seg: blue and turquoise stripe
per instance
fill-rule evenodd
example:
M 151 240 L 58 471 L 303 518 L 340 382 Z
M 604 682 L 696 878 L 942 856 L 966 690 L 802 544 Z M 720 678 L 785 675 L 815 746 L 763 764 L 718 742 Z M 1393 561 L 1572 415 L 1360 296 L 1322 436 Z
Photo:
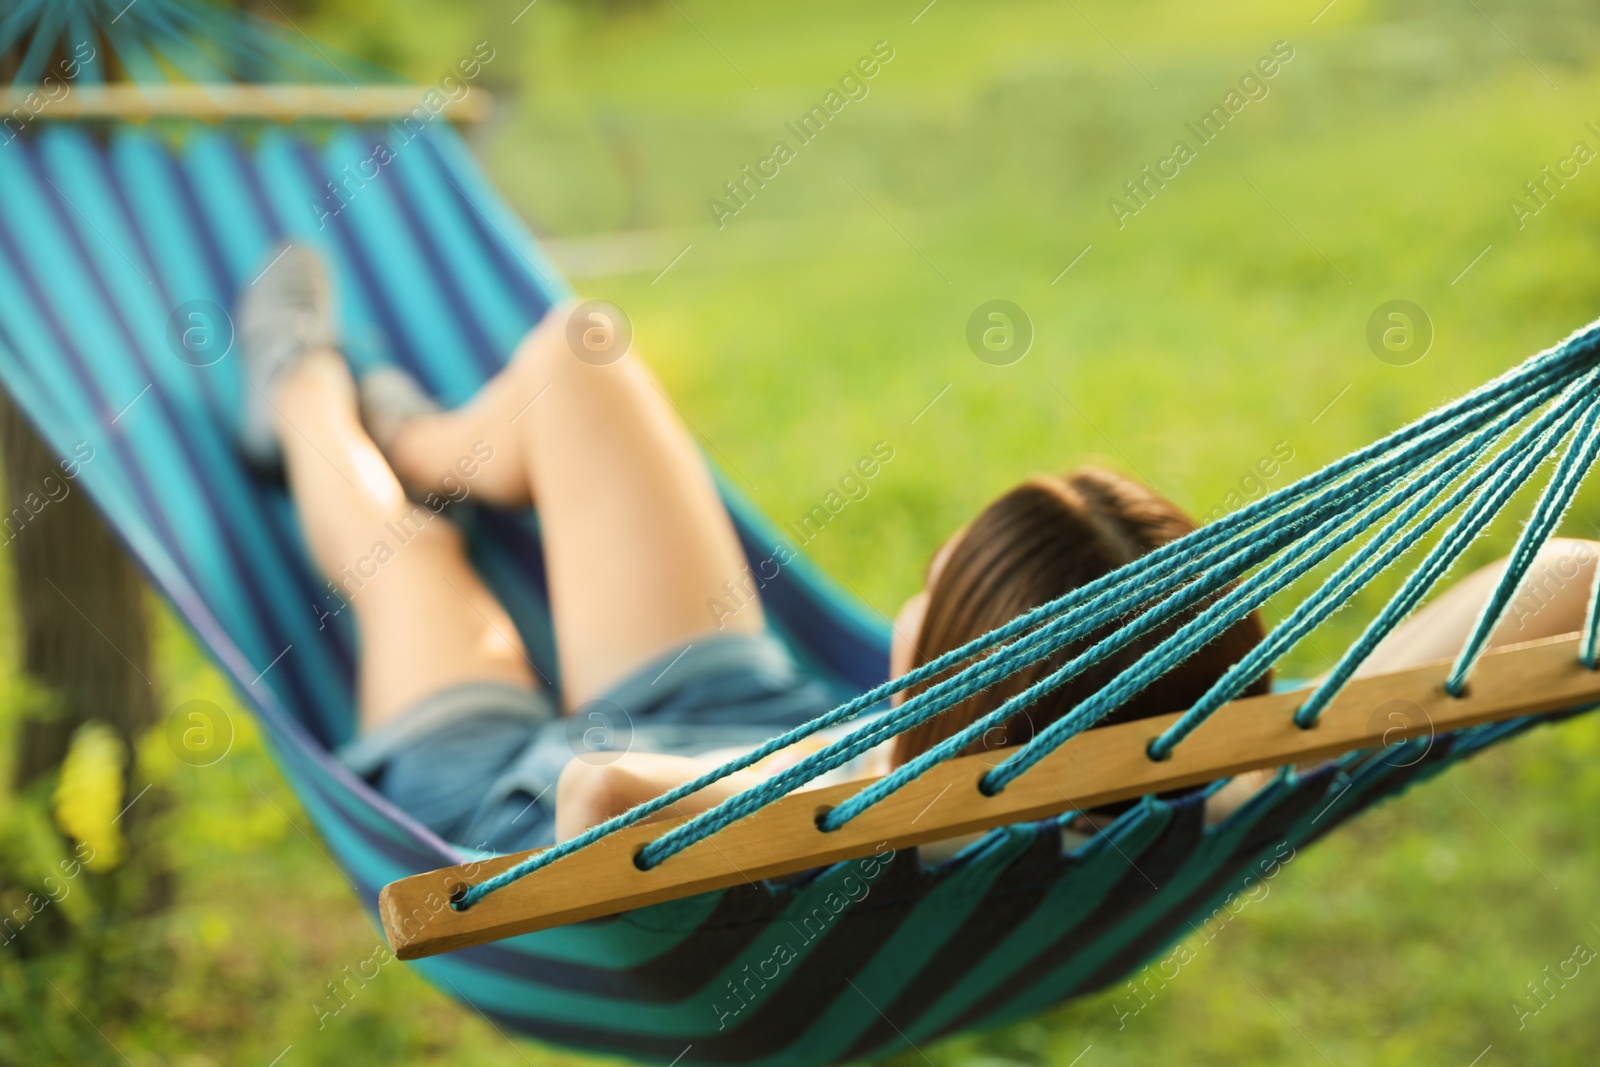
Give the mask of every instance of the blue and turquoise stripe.
M 323 584 L 313 575 L 282 488 L 251 477 L 230 447 L 240 388 L 235 360 L 194 368 L 169 350 L 165 321 L 176 304 L 201 299 L 226 308 L 281 236 L 312 238 L 328 250 L 344 293 L 344 325 L 362 359 L 396 358 L 451 402 L 471 395 L 547 308 L 570 293 L 529 234 L 491 190 L 452 131 L 433 129 L 407 143 L 330 218 L 312 207 L 347 165 L 393 131 L 323 124 L 237 133 L 225 127 L 122 128 L 108 134 L 63 124 L 0 149 L 0 361 L 0 377 L 58 453 L 86 440 L 97 450 L 80 479 L 137 560 L 258 712 L 272 752 L 340 866 L 370 908 L 383 883 L 465 858 L 352 777 L 328 752 L 352 730 L 354 639 L 344 622 L 318 623 Z M 1137 803 L 1092 843 L 1063 856 L 1054 821 L 1003 828 L 947 864 L 925 868 L 911 852 L 886 861 L 861 898 L 835 912 L 861 868 L 845 863 L 788 883 L 733 889 L 463 951 L 413 966 L 506 1026 L 571 1047 L 664 1062 L 805 1067 L 886 1053 L 961 1029 L 994 1025 L 1115 982 L 1170 944 L 1241 885 L 1281 840 L 1300 847 L 1369 806 L 1540 720 L 1531 719 L 1445 737 L 1410 767 L 1352 757 L 1312 774 L 1282 776 L 1267 793 L 1219 827 L 1205 827 L 1195 794 Z M 776 630 L 807 669 L 843 698 L 876 685 L 887 673 L 885 624 L 798 554 L 762 591 Z M 465 523 L 475 560 L 507 604 L 540 668 L 554 677 L 555 653 L 535 514 L 468 513 Z M 791 544 L 736 486 L 718 479 L 753 566 Z M 779 944 L 793 957 L 771 971 Z M 730 1014 L 734 988 L 750 997 Z

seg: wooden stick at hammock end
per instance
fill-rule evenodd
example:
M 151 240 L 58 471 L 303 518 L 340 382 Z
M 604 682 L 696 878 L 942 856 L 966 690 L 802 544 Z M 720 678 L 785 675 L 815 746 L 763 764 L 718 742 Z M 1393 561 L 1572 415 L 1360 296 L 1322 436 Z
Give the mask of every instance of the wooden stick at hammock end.
M 43 108 L 28 109 L 35 119 L 51 121 L 107 120 L 133 122 L 167 118 L 183 118 L 214 122 L 232 119 L 255 119 L 278 122 L 319 119 L 365 122 L 408 119 L 424 125 L 436 116 L 458 124 L 480 123 L 487 118 L 493 103 L 487 91 L 474 88 L 454 100 L 431 86 L 406 84 L 346 86 L 327 84 L 218 82 L 181 84 L 143 84 L 121 83 L 82 87 Z M 33 92 L 15 89 L 0 92 L 0 111 L 21 108 Z
M 634 863 L 635 853 L 686 818 L 629 826 L 458 911 L 449 904 L 450 893 L 485 880 L 536 853 L 522 852 L 412 876 L 385 885 L 380 895 L 380 916 L 392 949 L 400 959 L 413 959 L 882 852 L 1199 784 L 1251 770 L 1316 760 L 1488 722 L 1600 703 L 1600 673 L 1581 666 L 1577 637 L 1561 637 L 1491 651 L 1477 664 L 1464 697 L 1452 698 L 1443 689 L 1449 662 L 1353 680 L 1327 708 L 1313 728 L 1302 731 L 1291 719 L 1307 691 L 1269 694 L 1235 701 L 1198 727 L 1164 762 L 1150 760 L 1147 745 L 1180 716 L 1173 714 L 1091 730 L 1068 741 L 993 797 L 980 794 L 976 783 L 1000 760 L 997 754 L 960 757 L 942 763 L 836 831 L 823 832 L 816 817 L 861 790 L 865 780 L 790 794 L 643 872 Z

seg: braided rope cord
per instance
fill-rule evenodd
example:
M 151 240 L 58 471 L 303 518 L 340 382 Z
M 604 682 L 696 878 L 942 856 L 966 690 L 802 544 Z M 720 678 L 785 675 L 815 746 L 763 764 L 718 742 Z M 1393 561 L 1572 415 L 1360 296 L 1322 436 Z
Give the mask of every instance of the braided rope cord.
M 1114 625 L 1116 629 L 974 723 L 851 797 L 822 817 L 820 829 L 835 830 L 1058 687 L 1187 611 L 1192 617 L 985 776 L 981 789 L 996 793 L 1070 738 L 1090 727 L 1271 598 L 1377 527 L 1343 564 L 1151 746 L 1150 757 L 1158 760 L 1465 504 L 1466 508 L 1297 713 L 1294 721 L 1307 728 L 1383 638 L 1408 615 L 1544 461 L 1573 437 L 1520 539 L 1506 573 L 1464 648 L 1451 677 L 1464 682 L 1537 552 L 1559 523 L 1600 450 L 1599 323 L 1373 444 L 866 693 L 712 771 L 508 869 L 466 891 L 455 904 L 459 908 L 676 804 L 680 800 L 823 729 L 848 722 L 911 687 L 926 688 L 787 769 L 676 827 L 641 850 L 635 862 L 646 870 L 861 754 L 1008 677 Z M 1600 659 L 1600 610 L 1592 596 L 1585 627 L 1585 663 Z M 1544 405 L 1546 409 L 1497 452 L 1494 448 Z
M 985 792 L 995 793 L 1071 737 L 1094 725 L 1157 679 L 1206 646 L 1241 619 L 1353 541 L 1374 522 L 1406 500 L 1413 499 L 1423 483 L 1416 479 L 1390 489 L 1372 506 L 1350 518 L 1331 538 L 1302 548 L 1299 557 L 1290 555 L 1262 570 L 1148 653 L 1083 703 L 1050 726 L 984 778 Z M 1507 485 L 1506 496 L 1519 485 L 1527 470 L 1539 457 L 1536 447 L 1544 433 L 1530 431 L 1524 457 L 1515 467 L 1502 467 L 1491 482 L 1491 486 Z M 1369 542 L 1354 558 L 1361 561 L 1382 548 Z M 1334 591 L 1340 603 L 1354 593 L 1355 587 L 1348 585 Z M 1152 758 L 1161 758 L 1162 749 L 1152 749 Z
M 910 688 L 926 687 L 848 735 L 665 834 L 644 849 L 636 861 L 646 869 L 1017 672 L 1115 626 L 1113 631 L 974 723 L 863 790 L 824 816 L 822 830 L 835 830 L 1075 677 L 1187 612 L 1192 616 L 1086 700 L 1043 730 L 982 779 L 981 789 L 996 793 L 1074 735 L 1089 728 L 1270 599 L 1382 524 L 1261 643 L 1235 665 L 1149 749 L 1151 758 L 1160 759 L 1464 505 L 1459 515 L 1294 716 L 1307 729 L 1385 637 L 1403 622 L 1548 457 L 1562 454 L 1496 585 L 1452 667 L 1446 688 L 1459 695 L 1540 550 L 1559 525 L 1600 452 L 1600 369 L 1595 368 L 1600 329 L 1592 325 L 1454 402 L 1307 477 L 870 691 L 742 756 L 469 889 L 455 905 L 461 907 L 672 806 L 682 799 L 821 730 L 847 723 Z M 318 48 L 315 55 L 276 28 L 189 0 L 147 0 L 135 9 L 99 0 L 16 0 L 0 18 L 0 52 L 26 40 L 16 84 L 38 81 L 57 43 L 101 32 L 135 81 L 224 79 L 348 81 L 353 68 L 362 81 L 393 81 L 393 75 L 343 56 L 337 64 Z M 1600 571 L 1597 566 L 1584 625 L 1580 660 L 1591 669 L 1600 668 Z M 1551 405 L 1496 454 L 1493 447 L 1546 403 Z M 83 62 L 86 83 L 106 77 L 99 56 Z
M 1570 506 L 1585 475 L 1600 454 L 1600 407 L 1592 405 L 1576 442 L 1567 452 L 1519 539 L 1506 570 L 1480 614 L 1473 631 L 1458 656 L 1444 688 L 1458 697 L 1464 693 L 1467 676 L 1483 650 L 1543 545 L 1554 532 Z
M 198 0 L 8 0 L 0 9 L 0 54 L 16 48 L 20 58 L 11 84 L 21 89 L 58 76 L 59 68 L 50 65 L 59 54 L 71 54 L 76 62 L 73 82 L 96 86 L 109 80 L 113 56 L 122 76 L 131 82 L 155 84 L 178 82 L 208 84 L 238 80 L 254 83 L 291 82 L 348 85 L 403 82 L 395 74 L 245 11 L 220 7 Z
M 1393 564 L 1489 478 L 1493 470 L 1485 467 L 1442 502 L 1432 503 L 1433 498 L 1419 495 L 1409 507 L 1372 538 L 1369 551 L 1354 556 L 1319 589 L 1294 610 L 1262 642 L 1228 672 L 1181 719 L 1152 744 L 1151 755 L 1163 760 L 1175 745 L 1226 702 L 1233 699 L 1283 655 L 1346 603 L 1350 593 L 1365 586 L 1378 574 Z M 1452 481 L 1486 450 L 1484 438 L 1495 430 L 1493 426 L 1457 452 L 1456 457 L 1441 464 L 1436 482 L 1442 485 Z M 1501 422 L 1511 421 L 1533 406 L 1531 400 Z M 1526 435 L 1511 448 L 1531 447 L 1533 439 Z M 1418 514 L 1425 511 L 1424 515 L 1408 528 Z

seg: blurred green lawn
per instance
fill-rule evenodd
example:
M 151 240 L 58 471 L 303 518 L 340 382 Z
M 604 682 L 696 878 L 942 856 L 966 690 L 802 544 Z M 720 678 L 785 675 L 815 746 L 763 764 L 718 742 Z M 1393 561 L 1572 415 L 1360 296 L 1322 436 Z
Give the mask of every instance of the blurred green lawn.
M 1506 201 L 1591 131 L 1600 19 L 1577 2 L 1227 4 L 907 0 L 878 4 L 612 3 L 331 0 L 287 9 L 308 34 L 431 82 L 482 39 L 497 49 L 483 76 L 502 106 L 474 141 L 496 181 L 590 295 L 615 300 L 631 313 L 640 345 L 713 453 L 778 522 L 798 517 L 880 439 L 896 450 L 865 501 L 850 506 L 808 548 L 825 567 L 885 613 L 917 586 L 927 553 L 989 497 L 1029 473 L 1093 460 L 1145 478 L 1197 514 L 1212 512 L 1277 448 L 1294 454 L 1273 484 L 1306 474 L 1555 341 L 1600 313 L 1600 166 L 1589 165 L 1519 230 Z M 1600 724 L 1583 721 L 1530 736 L 1392 804 L 1298 858 L 1143 1010 L 1119 1029 L 1116 989 L 1010 1027 L 905 1053 L 905 1064 L 1299 1063 L 1427 1064 L 1588 1063 L 1600 1041 L 1600 979 L 1585 971 L 1521 1030 L 1511 1001 L 1582 942 L 1600 946 L 1600 853 L 1588 816 L 1600 799 Z M 173 765 L 156 738 L 142 765 L 173 797 L 160 826 L 178 873 L 178 905 L 168 914 L 107 933 L 102 952 L 0 964 L 0 1054 L 20 1063 L 122 1062 L 46 982 L 118 988 L 131 1004 L 105 1034 L 135 1064 L 538 1063 L 581 1060 L 508 1039 L 394 964 L 321 1029 L 313 1005 L 343 968 L 369 956 L 378 939 L 252 734 L 212 769 Z M 879 40 L 895 50 L 869 87 L 719 231 L 705 203 L 776 139 Z M 1252 103 L 1121 230 L 1106 206 L 1280 40 L 1295 49 L 1263 100 Z M 980 363 L 963 340 L 969 313 L 995 297 L 1024 307 L 1037 332 L 1031 353 L 1011 367 Z M 1396 297 L 1420 303 L 1437 333 L 1426 359 L 1402 368 L 1377 360 L 1364 341 L 1368 316 Z M 159 657 L 168 706 L 201 695 L 238 705 L 170 622 Z M 1292 672 L 1320 670 L 1380 601 L 1370 593 L 1294 655 Z M 1472 553 L 1475 564 L 1506 551 L 1518 525 L 1511 514 Z M 1587 493 L 1565 532 L 1596 536 L 1600 497 Z

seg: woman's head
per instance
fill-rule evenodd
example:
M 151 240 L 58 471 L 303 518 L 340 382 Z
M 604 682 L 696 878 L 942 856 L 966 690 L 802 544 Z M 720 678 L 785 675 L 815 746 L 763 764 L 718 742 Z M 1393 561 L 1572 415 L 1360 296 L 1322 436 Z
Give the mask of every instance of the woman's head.
M 1081 468 L 1063 475 L 1030 479 L 1001 496 L 942 546 L 929 564 L 924 591 L 909 599 L 896 619 L 891 667 L 898 677 L 1193 530 L 1195 525 L 1177 506 L 1146 486 L 1096 468 Z M 1265 636 L 1260 618 L 1253 613 L 1104 719 L 1102 725 L 1181 710 L 1192 704 L 1233 664 Z M 1191 617 L 1188 613 L 1134 642 L 1036 702 L 974 745 L 971 751 L 1018 745 L 1081 703 L 1135 659 Z M 1112 631 L 1108 628 L 1016 673 L 896 738 L 893 760 L 898 765 L 958 732 Z M 1265 676 L 1246 692 L 1263 693 L 1271 684 Z M 926 686 L 907 689 L 907 699 Z

